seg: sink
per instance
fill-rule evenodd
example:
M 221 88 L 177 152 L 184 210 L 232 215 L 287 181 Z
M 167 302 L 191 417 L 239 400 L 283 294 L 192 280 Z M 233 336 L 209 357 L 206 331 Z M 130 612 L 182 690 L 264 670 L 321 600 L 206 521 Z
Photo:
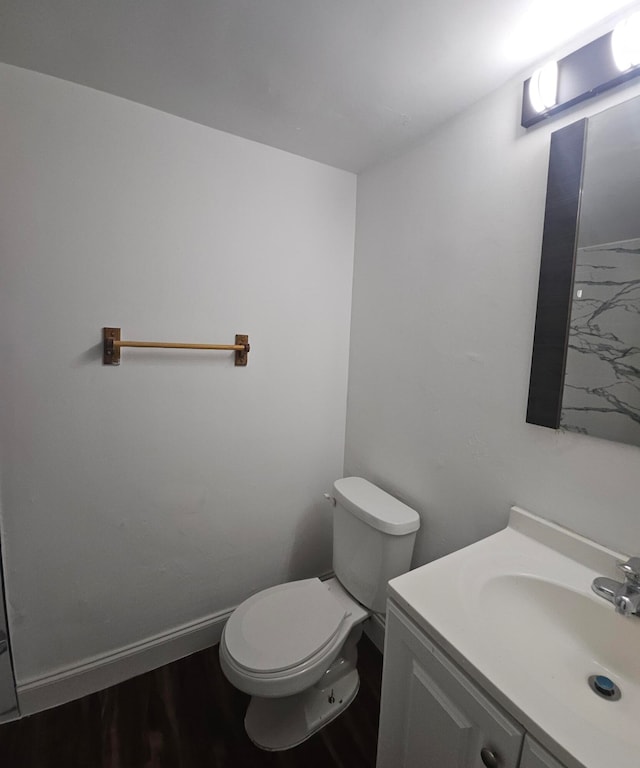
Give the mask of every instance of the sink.
M 581 592 L 550 581 L 532 576 L 515 574 L 492 577 L 482 584 L 475 606 L 477 617 L 491 618 L 496 634 L 496 641 L 512 652 L 519 647 L 524 653 L 530 646 L 530 634 L 534 632 L 536 639 L 536 653 L 530 656 L 527 663 L 534 666 L 541 682 L 549 680 L 551 691 L 556 690 L 559 684 L 569 684 L 577 676 L 583 692 L 587 690 L 583 683 L 589 675 L 595 672 L 640 687 L 640 619 L 616 614 L 611 604 L 587 592 Z
M 640 706 L 640 619 L 621 616 L 615 613 L 612 605 L 595 596 L 570 589 L 554 582 L 526 575 L 506 575 L 489 578 L 480 588 L 475 610 L 477 620 L 490 618 L 495 635 L 491 641 L 501 647 L 505 655 L 515 655 L 524 660 L 528 675 L 533 677 L 542 694 L 563 706 L 572 707 L 574 716 L 583 718 L 584 728 L 605 732 L 618 743 L 625 742 L 635 751 L 638 743 L 637 723 Z M 588 678 L 592 675 L 603 675 L 611 679 L 620 688 L 622 695 L 618 702 L 603 700 L 588 686 Z M 532 635 L 536 646 L 532 652 Z
M 391 581 L 390 596 L 471 676 L 570 768 L 623 768 L 640 765 L 638 754 L 637 720 L 640 709 L 640 618 L 618 615 L 613 606 L 590 591 L 595 576 L 616 577 L 615 564 L 625 556 L 514 506 L 507 529 Z M 600 697 L 587 682 L 595 674 L 611 678 L 622 692 L 619 701 Z

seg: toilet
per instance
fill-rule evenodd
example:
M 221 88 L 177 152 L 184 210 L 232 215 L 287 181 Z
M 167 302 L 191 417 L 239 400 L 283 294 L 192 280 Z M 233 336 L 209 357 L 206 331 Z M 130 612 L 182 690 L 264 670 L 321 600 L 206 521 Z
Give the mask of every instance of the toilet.
M 337 716 L 351 703 L 358 691 L 357 644 L 362 632 L 362 624 L 371 614 L 385 612 L 387 581 L 409 570 L 419 518 L 417 512 L 363 478 L 347 477 L 334 482 L 333 553 L 334 577 L 324 581 L 314 578 L 290 582 L 266 589 L 250 597 L 237 607 L 226 623 L 220 645 L 220 661 L 223 672 L 232 685 L 252 696 L 245 719 L 245 731 L 256 745 L 267 750 L 284 750 L 298 745 Z

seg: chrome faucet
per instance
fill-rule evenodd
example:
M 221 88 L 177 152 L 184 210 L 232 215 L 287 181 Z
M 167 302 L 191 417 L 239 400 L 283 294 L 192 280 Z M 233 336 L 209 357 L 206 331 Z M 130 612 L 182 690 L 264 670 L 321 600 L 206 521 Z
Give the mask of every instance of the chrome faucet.
M 597 577 L 592 583 L 592 590 L 599 596 L 613 603 L 618 614 L 629 616 L 640 616 L 640 557 L 632 557 L 626 562 L 620 563 L 616 566 L 624 573 L 625 579 L 622 583 L 606 577 Z

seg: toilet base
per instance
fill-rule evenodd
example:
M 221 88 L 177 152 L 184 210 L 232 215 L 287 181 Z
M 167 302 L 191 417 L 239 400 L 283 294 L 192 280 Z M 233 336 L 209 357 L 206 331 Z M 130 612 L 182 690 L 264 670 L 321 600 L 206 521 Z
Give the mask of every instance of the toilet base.
M 335 718 L 348 707 L 355 697 L 359 688 L 359 678 L 357 669 L 353 668 L 332 682 L 327 676 L 310 688 L 298 694 L 282 698 L 268 698 L 252 697 L 245 718 L 245 729 L 252 742 L 263 750 L 278 751 L 289 749 L 303 742 Z

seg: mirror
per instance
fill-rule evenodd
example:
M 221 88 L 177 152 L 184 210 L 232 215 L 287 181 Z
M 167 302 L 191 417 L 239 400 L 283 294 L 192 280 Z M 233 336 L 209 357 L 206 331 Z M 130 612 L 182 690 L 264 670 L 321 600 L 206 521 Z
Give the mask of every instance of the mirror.
M 552 133 L 542 256 L 527 421 L 640 446 L 640 97 Z

